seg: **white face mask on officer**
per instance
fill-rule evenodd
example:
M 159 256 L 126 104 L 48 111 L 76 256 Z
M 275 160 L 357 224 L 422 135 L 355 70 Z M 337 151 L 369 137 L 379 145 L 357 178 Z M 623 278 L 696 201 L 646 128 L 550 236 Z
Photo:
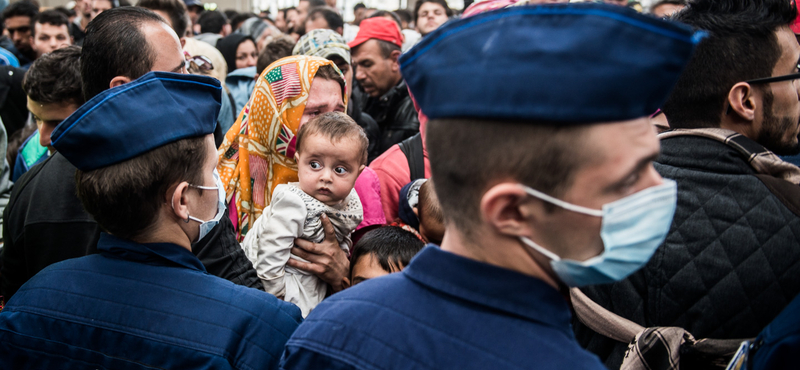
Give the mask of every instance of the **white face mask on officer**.
M 554 253 L 537 244 L 527 237 L 519 237 L 522 242 L 550 259 L 552 268 L 562 282 L 571 287 L 577 287 L 610 283 L 624 279 L 647 263 L 667 235 L 675 212 L 677 199 L 677 185 L 673 180 L 665 179 L 663 184 L 651 187 L 605 205 L 599 210 L 578 206 L 553 197 L 526 186 L 522 185 L 527 194 L 570 211 L 602 218 L 601 235 L 604 246 L 603 253 L 585 261 L 563 259 Z
M 211 220 L 205 221 L 190 215 L 188 217 L 185 221 L 187 223 L 192 220 L 200 223 L 199 234 L 197 241 L 202 239 L 218 224 L 225 212 L 225 198 L 226 192 L 218 172 L 215 168 L 213 174 L 215 181 L 215 186 L 212 187 L 189 184 L 189 187 L 207 190 L 217 190 L 217 212 Z

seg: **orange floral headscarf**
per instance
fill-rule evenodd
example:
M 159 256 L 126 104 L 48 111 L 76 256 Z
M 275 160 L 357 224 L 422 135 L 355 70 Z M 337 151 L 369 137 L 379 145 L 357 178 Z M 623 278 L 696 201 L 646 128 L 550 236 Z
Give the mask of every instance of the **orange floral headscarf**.
M 227 201 L 236 205 L 237 235 L 240 242 L 270 201 L 273 189 L 278 185 L 298 181 L 295 154 L 295 139 L 308 97 L 311 83 L 320 66 L 331 65 L 338 71 L 334 63 L 320 57 L 290 56 L 279 60 L 267 67 L 257 79 L 252 96 L 234 124 L 226 134 L 225 139 L 219 149 L 219 163 L 217 168 L 226 190 Z

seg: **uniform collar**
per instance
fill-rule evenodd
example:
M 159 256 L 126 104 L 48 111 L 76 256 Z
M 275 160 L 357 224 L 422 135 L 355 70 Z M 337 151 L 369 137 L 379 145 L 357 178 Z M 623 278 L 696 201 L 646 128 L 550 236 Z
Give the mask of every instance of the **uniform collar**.
M 141 244 L 128 240 L 119 238 L 106 233 L 101 233 L 97 246 L 98 252 L 106 256 L 127 260 L 149 264 L 179 266 L 190 269 L 206 272 L 205 267 L 193 253 L 183 247 L 170 243 L 153 243 Z
M 420 252 L 403 271 L 406 276 L 417 283 L 470 302 L 502 311 L 561 330 L 569 337 L 573 337 L 570 320 L 571 316 L 566 300 L 557 290 L 538 279 L 509 270 L 456 255 L 442 250 L 435 246 L 429 245 Z

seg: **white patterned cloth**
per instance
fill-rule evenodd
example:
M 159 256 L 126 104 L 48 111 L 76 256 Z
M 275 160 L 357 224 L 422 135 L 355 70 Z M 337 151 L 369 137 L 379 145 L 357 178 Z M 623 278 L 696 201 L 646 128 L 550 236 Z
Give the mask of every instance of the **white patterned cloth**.
M 324 240 L 324 232 L 319 217 L 323 212 L 327 215 L 334 227 L 339 244 L 344 251 L 348 252 L 352 243 L 350 235 L 363 218 L 363 209 L 356 191 L 352 190 L 340 205 L 333 207 L 326 205 L 300 189 L 297 183 L 276 185 L 270 205 L 264 208 L 262 215 L 255 222 L 253 228 L 245 237 L 242 246 L 248 258 L 253 264 L 266 291 L 298 306 L 301 310 L 304 317 L 327 296 L 327 284 L 313 274 L 286 266 L 289 258 L 305 261 L 290 253 L 295 238 L 301 238 L 317 243 Z

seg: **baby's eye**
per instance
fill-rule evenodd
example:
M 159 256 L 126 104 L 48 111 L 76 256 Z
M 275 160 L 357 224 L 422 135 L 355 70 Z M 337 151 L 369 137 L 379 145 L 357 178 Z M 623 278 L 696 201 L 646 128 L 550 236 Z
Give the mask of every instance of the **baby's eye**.
M 343 167 L 337 167 L 334 169 L 335 173 L 342 175 L 347 173 L 347 170 Z
M 321 164 L 315 161 L 311 161 L 313 162 L 310 162 L 310 167 L 313 169 L 318 169 L 322 167 Z

